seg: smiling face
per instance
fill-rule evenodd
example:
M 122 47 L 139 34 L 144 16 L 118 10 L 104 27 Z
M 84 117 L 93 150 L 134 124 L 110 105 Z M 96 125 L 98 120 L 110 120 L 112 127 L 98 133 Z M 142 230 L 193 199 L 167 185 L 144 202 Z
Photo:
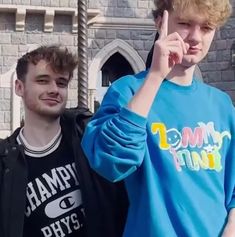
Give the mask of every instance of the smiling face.
M 208 52 L 215 34 L 216 26 L 209 23 L 207 17 L 201 14 L 193 9 L 185 9 L 184 12 L 176 10 L 169 12 L 168 30 L 168 34 L 176 32 L 182 37 L 183 41 L 189 45 L 189 48 L 186 55 L 184 55 L 182 63 L 183 66 L 189 67 L 198 63 L 206 56 Z
M 171 129 L 167 130 L 167 141 L 171 146 L 173 148 L 176 150 L 181 146 L 182 138 L 181 134 L 175 129 Z
M 48 63 L 44 60 L 41 60 L 35 65 L 31 63 L 28 66 L 28 71 L 25 77 L 25 81 L 16 80 L 15 91 L 16 89 L 16 94 L 22 97 L 25 107 L 25 113 L 26 117 L 37 115 L 45 118 L 56 119 L 61 115 L 65 108 L 67 100 L 68 93 L 69 73 L 57 73 L 53 71 Z

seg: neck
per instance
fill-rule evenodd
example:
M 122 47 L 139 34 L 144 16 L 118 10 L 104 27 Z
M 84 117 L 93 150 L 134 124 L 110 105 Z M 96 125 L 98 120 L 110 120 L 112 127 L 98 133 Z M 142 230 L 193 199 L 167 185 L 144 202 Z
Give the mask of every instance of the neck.
M 30 119 L 26 111 L 25 116 L 25 121 L 23 133 L 24 137 L 29 144 L 30 145 L 36 147 L 41 147 L 46 145 L 53 139 L 60 129 L 60 119 L 59 117 L 55 119 L 45 119 L 45 117 L 34 115 L 32 116 L 30 113 Z
M 175 83 L 179 85 L 186 86 L 191 85 L 195 68 L 195 65 L 194 65 L 190 67 L 185 67 L 181 65 L 176 65 L 168 75 L 167 78 L 168 79 Z

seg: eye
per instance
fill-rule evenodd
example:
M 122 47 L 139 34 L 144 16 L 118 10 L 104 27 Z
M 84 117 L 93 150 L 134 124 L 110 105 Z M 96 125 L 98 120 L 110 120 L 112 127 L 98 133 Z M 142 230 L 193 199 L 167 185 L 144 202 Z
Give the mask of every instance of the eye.
M 47 84 L 47 80 L 45 79 L 39 79 L 38 78 L 37 83 L 42 84 Z
M 186 22 L 178 22 L 178 24 L 184 26 L 188 26 L 186 27 L 190 26 L 190 23 Z
M 210 26 L 205 25 L 207 26 L 202 26 L 202 30 L 206 32 L 209 32 L 214 30 L 214 28 Z
M 61 80 L 57 81 L 57 86 L 61 88 L 67 88 L 68 86 L 68 81 L 66 80 Z

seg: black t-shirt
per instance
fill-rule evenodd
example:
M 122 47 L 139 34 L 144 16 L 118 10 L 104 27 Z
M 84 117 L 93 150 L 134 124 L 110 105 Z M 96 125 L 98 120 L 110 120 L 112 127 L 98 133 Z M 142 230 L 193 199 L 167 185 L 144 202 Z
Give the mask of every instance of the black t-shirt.
M 26 195 L 26 205 L 24 229 L 23 237 L 85 237 L 84 210 L 82 203 L 82 197 L 75 166 L 74 157 L 72 151 L 63 139 L 62 139 L 58 148 L 51 153 L 47 151 L 47 155 L 39 157 L 32 157 L 28 152 L 26 156 L 29 171 Z

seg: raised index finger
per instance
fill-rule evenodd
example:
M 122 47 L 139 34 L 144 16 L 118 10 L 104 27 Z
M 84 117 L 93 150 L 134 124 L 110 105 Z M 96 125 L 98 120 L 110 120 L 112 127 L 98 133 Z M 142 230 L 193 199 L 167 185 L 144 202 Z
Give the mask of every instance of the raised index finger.
M 166 10 L 164 10 L 163 14 L 161 27 L 160 30 L 160 34 L 159 38 L 161 39 L 167 37 L 168 33 L 168 11 Z

